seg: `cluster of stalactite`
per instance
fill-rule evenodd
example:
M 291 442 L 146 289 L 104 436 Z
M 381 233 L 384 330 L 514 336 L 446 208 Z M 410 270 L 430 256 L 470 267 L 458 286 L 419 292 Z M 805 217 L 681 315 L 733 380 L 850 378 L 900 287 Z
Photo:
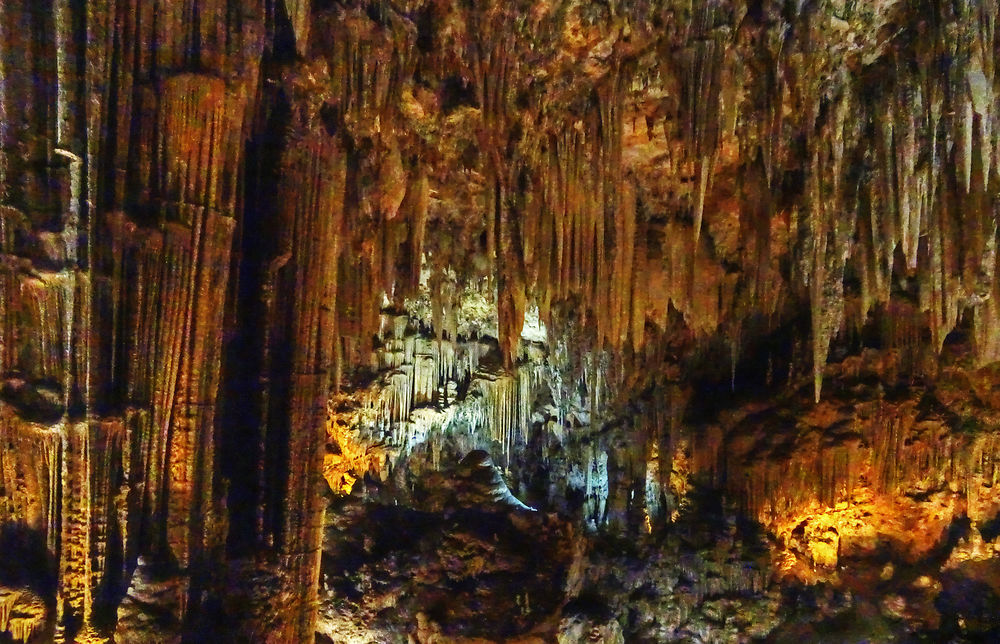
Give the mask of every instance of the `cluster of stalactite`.
M 738 344 L 741 326 L 753 315 L 785 316 L 788 293 L 810 307 L 813 373 L 817 400 L 830 344 L 849 325 L 863 326 L 871 312 L 901 293 L 917 302 L 937 348 L 968 310 L 975 330 L 977 356 L 983 363 L 996 359 L 994 334 L 990 333 L 996 256 L 997 176 L 996 6 L 992 4 L 874 3 L 864 7 L 826 2 L 801 7 L 796 13 L 766 1 L 734 15 L 725 3 L 704 3 L 684 25 L 689 44 L 661 40 L 657 65 L 643 58 L 638 77 L 644 85 L 631 134 L 637 150 L 663 155 L 676 163 L 674 174 L 683 184 L 676 193 L 692 212 L 695 241 L 706 230 L 712 236 L 714 262 L 732 262 L 741 268 L 720 293 L 719 331 Z M 636 168 L 640 188 L 662 180 L 665 164 Z M 691 300 L 670 297 L 693 329 Z M 655 204 L 655 190 L 639 190 L 640 200 Z
M 335 453 L 326 455 L 326 477 L 334 491 L 351 492 L 342 482 L 367 475 L 381 481 L 398 483 L 397 492 L 405 494 L 407 481 L 426 469 L 436 470 L 474 450 L 482 449 L 495 453 L 502 465 L 509 466 L 511 455 L 523 449 L 532 431 L 537 392 L 543 384 L 546 371 L 542 347 L 527 347 L 520 353 L 518 366 L 509 370 L 500 368 L 496 344 L 475 338 L 453 341 L 420 335 L 418 322 L 407 315 L 384 315 L 377 347 L 372 351 L 369 366 L 375 379 L 362 390 L 331 397 L 327 431 Z
M 235 323 L 233 264 L 237 265 L 239 239 L 264 233 L 243 218 L 245 151 L 257 111 L 261 64 L 282 32 L 274 5 L 218 2 L 125 2 L 5 3 L 0 10 L 0 185 L 0 244 L 2 248 L 0 369 L 3 385 L 2 518 L 43 542 L 55 574 L 56 639 L 84 637 L 99 606 L 112 607 L 124 591 L 140 554 L 155 558 L 191 581 L 192 598 L 212 583 L 205 571 L 225 550 L 225 496 L 215 454 L 224 328 Z M 289 473 L 287 485 L 301 488 L 283 495 L 276 510 L 287 524 L 278 550 L 308 597 L 320 542 L 314 524 L 301 516 L 317 510 L 310 477 L 316 478 L 326 390 L 319 351 L 298 340 L 290 345 L 305 362 L 274 378 L 296 397 L 284 410 L 288 423 L 316 429 L 309 445 L 284 445 L 285 459 L 306 471 Z M 289 200 L 289 225 L 271 228 L 292 239 L 290 265 L 311 277 L 287 280 L 285 311 L 309 332 L 296 329 L 303 339 L 326 337 L 316 315 L 328 295 L 325 269 L 336 264 L 325 226 L 332 227 L 331 209 L 321 203 L 303 204 L 298 214 Z M 288 638 L 311 637 L 311 609 L 304 603 L 290 619 Z M 310 441 L 306 430 L 287 439 Z M 299 246 L 318 239 L 321 249 Z M 43 583 L 50 570 L 38 570 Z
M 42 599 L 31 591 L 23 590 L 13 590 L 8 588 L 0 587 L 0 633 L 5 633 L 15 642 L 26 643 L 44 627 L 46 609 Z
M 30 591 L 9 589 L 0 587 L 0 633 L 6 633 L 13 641 L 27 643 L 43 629 L 45 624 L 45 603 L 42 598 Z
M 943 493 L 960 500 L 946 510 L 979 522 L 992 518 L 996 501 L 995 487 L 1000 476 L 1000 437 L 997 412 L 999 401 L 992 389 L 995 367 L 949 366 L 940 374 L 913 376 L 914 362 L 903 347 L 878 352 L 869 350 L 834 365 L 830 374 L 836 388 L 817 406 L 805 398 L 805 388 L 770 403 L 733 408 L 714 421 L 691 423 L 689 416 L 696 391 L 680 382 L 661 381 L 617 411 L 614 419 L 593 427 L 551 417 L 532 430 L 546 435 L 546 442 L 529 446 L 547 471 L 547 504 L 578 515 L 590 527 L 629 531 L 652 530 L 674 519 L 683 497 L 694 485 L 722 491 L 726 505 L 772 529 L 795 523 L 807 515 L 861 503 L 890 504 L 898 499 Z M 901 383 L 892 395 L 876 382 Z
M 864 489 L 866 495 L 890 499 L 904 495 L 949 490 L 964 498 L 963 512 L 975 521 L 990 519 L 994 497 L 992 490 L 1000 476 L 1000 448 L 995 399 L 988 390 L 993 371 L 950 370 L 930 389 L 916 384 L 902 395 L 889 397 L 880 389 L 854 385 L 874 373 L 870 365 L 879 363 L 877 356 L 870 355 L 847 360 L 837 375 L 841 388 L 830 401 L 813 408 L 788 400 L 787 409 L 768 407 L 709 426 L 675 444 L 691 454 L 690 472 L 728 494 L 732 502 L 765 525 L 773 525 L 819 509 L 852 504 Z
M 411 184 L 392 199 L 404 204 L 410 194 L 430 194 L 428 208 L 383 229 L 409 225 L 375 250 L 386 290 L 402 283 L 384 254 L 404 251 L 410 283 L 415 279 L 414 258 L 423 249 L 434 267 L 454 265 L 465 275 L 482 274 L 481 254 L 497 287 L 498 335 L 506 359 L 513 360 L 525 310 L 534 301 L 547 327 L 559 330 L 579 321 L 588 329 L 587 348 L 630 352 L 668 330 L 671 309 L 682 313 L 686 327 L 703 336 L 724 335 L 736 347 L 746 321 L 762 315 L 777 324 L 808 303 L 815 393 L 817 398 L 830 345 L 850 323 L 863 327 L 874 308 L 887 307 L 894 294 L 916 299 L 937 347 L 969 310 L 982 362 L 996 358 L 990 327 L 996 234 L 996 7 L 910 3 L 866 7 L 811 5 L 796 10 L 766 2 L 747 9 L 721 2 L 667 3 L 594 9 L 568 3 L 540 13 L 492 4 L 477 12 L 426 8 L 439 28 L 416 34 L 418 56 L 388 55 L 390 80 L 412 75 L 410 84 L 373 80 L 374 89 L 397 90 L 402 107 L 394 134 L 379 134 L 382 160 L 368 185 L 378 186 L 377 177 L 406 175 Z M 354 13 L 338 18 L 368 38 L 360 53 L 385 42 L 407 42 L 414 28 L 385 5 L 377 18 Z M 449 237 L 480 242 L 470 261 L 425 235 L 426 224 L 449 226 Z M 428 98 L 425 90 L 442 68 L 454 74 L 452 92 Z M 470 204 L 480 213 L 457 230 L 454 215 Z M 484 23 L 491 25 L 473 47 L 459 37 Z M 403 145 L 415 166 L 399 172 L 395 154 Z M 575 86 L 565 87 L 569 51 L 576 55 Z M 447 131 L 457 121 L 474 130 L 467 141 Z M 428 150 L 428 133 L 447 134 L 445 143 Z M 350 94 L 335 104 L 357 108 L 360 99 Z M 376 204 L 392 193 L 382 189 Z

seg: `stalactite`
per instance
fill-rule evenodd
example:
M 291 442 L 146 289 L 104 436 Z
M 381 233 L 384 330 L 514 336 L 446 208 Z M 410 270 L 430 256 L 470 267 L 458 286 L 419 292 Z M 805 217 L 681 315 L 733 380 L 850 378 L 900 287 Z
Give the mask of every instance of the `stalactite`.
M 7 632 L 9 619 L 12 608 L 18 598 L 18 594 L 8 589 L 0 589 L 0 632 Z
M 57 594 L 57 610 L 60 615 L 71 614 L 79 616 L 85 623 L 89 620 L 92 603 L 91 510 L 89 427 L 88 423 L 76 423 L 64 429 L 60 454 L 61 474 L 60 486 L 64 494 L 62 506 L 60 548 L 60 584 Z
M 660 499 L 663 494 L 661 480 L 661 469 L 659 455 L 659 447 L 655 438 L 646 465 L 644 493 L 645 497 L 644 501 L 645 525 L 647 532 L 653 532 L 653 527 L 660 524 L 663 510 Z
M 605 522 L 609 491 L 608 470 L 608 454 L 602 451 L 595 450 L 591 452 L 590 460 L 586 463 L 584 517 L 589 528 L 596 529 Z
M 5 633 L 16 642 L 27 644 L 37 632 L 43 630 L 46 610 L 43 600 L 30 591 L 26 590 L 13 590 L 0 587 L 0 633 Z
M 121 422 L 115 419 L 109 422 L 93 423 L 90 429 L 89 445 L 90 451 L 87 456 L 91 462 L 90 487 L 92 504 L 91 511 L 90 547 L 91 573 L 90 588 L 98 590 L 107 579 L 109 585 L 120 581 L 119 576 L 124 574 L 124 570 L 108 570 L 108 553 L 120 547 L 124 555 L 124 543 L 114 543 L 112 536 L 112 526 L 118 519 L 115 504 L 115 497 L 119 483 L 116 470 L 121 461 L 123 450 L 122 440 L 124 432 Z

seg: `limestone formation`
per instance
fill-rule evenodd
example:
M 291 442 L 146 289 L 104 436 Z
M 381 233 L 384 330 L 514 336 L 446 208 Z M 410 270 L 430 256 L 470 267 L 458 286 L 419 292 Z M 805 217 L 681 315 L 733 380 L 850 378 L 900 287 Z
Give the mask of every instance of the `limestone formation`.
M 967 604 L 960 588 L 972 578 L 1000 594 L 993 581 L 1000 457 L 998 220 L 1000 213 L 1000 5 L 997 0 L 598 0 L 85 0 L 6 0 L 0 4 L 0 632 L 18 641 L 203 640 L 310 642 L 347 620 L 420 641 L 489 637 L 616 640 L 763 636 L 793 610 L 774 597 L 780 584 L 812 584 L 823 619 L 868 612 L 901 632 L 934 638 L 998 636 L 988 603 Z M 466 474 L 490 500 L 486 533 L 450 525 L 420 534 L 449 536 L 458 555 L 421 543 L 425 578 L 413 586 L 399 576 L 406 549 L 344 577 L 353 539 L 335 544 L 326 505 L 401 521 L 464 516 L 463 493 L 436 497 L 452 467 L 472 452 Z M 498 599 L 488 625 L 514 613 L 501 634 L 475 628 L 476 605 L 450 606 L 446 594 L 489 569 L 491 598 L 532 569 L 513 546 L 526 534 L 544 534 L 544 554 L 569 549 L 528 584 L 536 593 Z M 885 597 L 856 594 L 838 568 L 898 556 L 932 581 L 916 589 L 898 573 L 884 581 Z M 391 597 L 407 608 L 405 623 L 382 619 Z M 691 508 L 710 507 L 716 523 L 694 521 Z M 494 561 L 486 538 L 507 539 Z M 324 587 L 324 574 L 337 576 L 339 592 Z

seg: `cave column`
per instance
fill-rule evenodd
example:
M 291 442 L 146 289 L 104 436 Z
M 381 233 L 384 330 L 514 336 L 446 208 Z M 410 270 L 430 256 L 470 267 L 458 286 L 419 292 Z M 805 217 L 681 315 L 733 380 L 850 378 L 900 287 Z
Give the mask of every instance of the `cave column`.
M 334 357 L 336 277 L 344 206 L 345 156 L 336 141 L 324 132 L 309 132 L 288 146 L 278 192 L 280 253 L 289 259 L 276 275 L 280 283 L 277 305 L 285 312 L 274 320 L 288 320 L 286 333 L 268 333 L 273 339 L 287 338 L 287 344 L 271 346 L 272 353 L 286 353 L 287 374 L 275 373 L 272 378 L 275 386 L 286 389 L 287 403 L 273 411 L 268 432 L 287 432 L 287 454 L 267 454 L 269 460 L 288 458 L 276 468 L 287 472 L 280 499 L 272 496 L 281 516 L 276 540 L 291 593 L 299 597 L 298 614 L 287 623 L 286 641 L 309 642 L 314 639 L 324 510 L 321 488 L 324 484 L 322 465 L 326 435 L 326 413 Z

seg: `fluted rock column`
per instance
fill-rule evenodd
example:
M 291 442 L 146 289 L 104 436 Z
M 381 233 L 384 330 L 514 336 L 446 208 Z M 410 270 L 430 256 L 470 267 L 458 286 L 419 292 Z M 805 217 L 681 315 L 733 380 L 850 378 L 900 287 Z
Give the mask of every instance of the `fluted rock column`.
M 300 596 L 299 615 L 288 635 L 290 641 L 311 642 L 315 634 L 316 604 L 324 508 L 320 491 L 323 484 L 322 463 L 333 354 L 337 259 L 343 218 L 346 159 L 336 142 L 324 133 L 308 133 L 288 147 L 285 160 L 286 176 L 279 188 L 283 205 L 280 215 L 287 225 L 281 227 L 281 247 L 289 258 L 279 277 L 284 288 L 279 305 L 286 310 L 290 343 L 285 347 L 275 346 L 272 351 L 289 350 L 287 381 L 287 405 L 283 422 L 287 430 L 287 479 L 282 493 L 284 501 L 278 541 L 290 587 Z

